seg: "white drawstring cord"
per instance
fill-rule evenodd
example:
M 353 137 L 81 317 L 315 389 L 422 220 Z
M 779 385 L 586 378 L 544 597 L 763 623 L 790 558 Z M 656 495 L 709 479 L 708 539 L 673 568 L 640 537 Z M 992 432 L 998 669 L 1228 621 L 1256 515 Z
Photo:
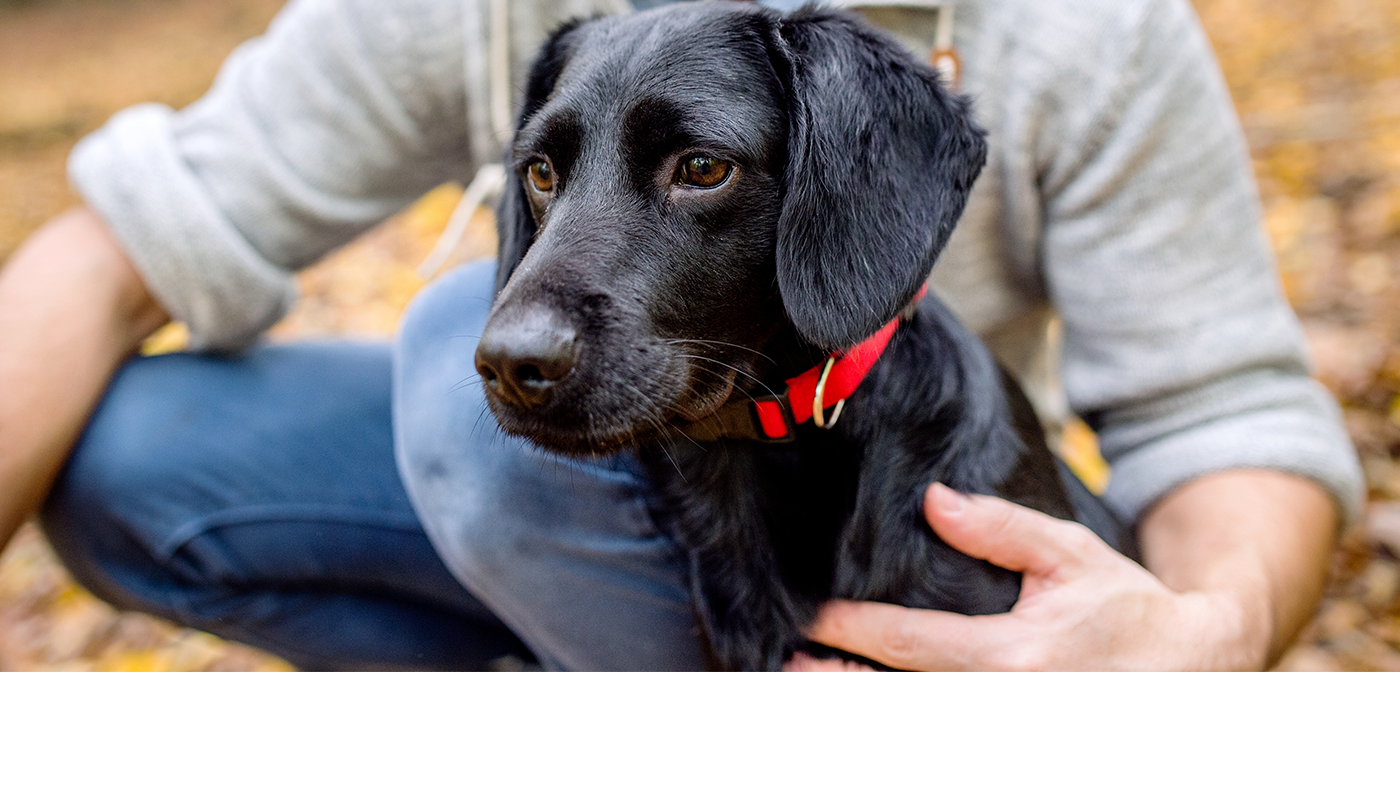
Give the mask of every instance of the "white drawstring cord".
M 469 53 L 466 78 L 470 81 L 475 79 L 477 88 L 483 86 L 489 91 L 486 111 L 490 125 L 469 125 L 478 138 L 485 138 L 487 142 L 478 142 L 476 149 L 478 156 L 484 149 L 498 153 L 508 139 L 512 127 L 511 112 L 509 0 L 489 0 L 487 75 L 481 76 Z M 505 172 L 502 164 L 493 161 L 482 164 L 456 205 L 443 232 L 438 237 L 431 251 L 417 267 L 417 274 L 424 280 L 429 280 L 443 268 L 461 241 L 476 210 L 501 192 L 504 188 Z M 474 23 L 479 6 L 473 3 L 465 3 L 465 12 Z M 479 29 L 469 24 L 465 29 L 468 35 Z
M 953 41 L 954 6 L 950 4 L 939 5 L 935 34 L 935 49 L 931 57 L 931 63 L 951 89 L 958 89 L 960 84 L 961 66 Z
M 445 228 L 438 238 L 432 250 L 417 268 L 417 274 L 425 281 L 431 279 L 444 267 L 465 234 L 468 225 L 476 210 L 491 198 L 498 195 L 503 190 L 505 182 L 505 172 L 502 164 L 490 163 L 482 166 L 466 189 L 453 211 Z

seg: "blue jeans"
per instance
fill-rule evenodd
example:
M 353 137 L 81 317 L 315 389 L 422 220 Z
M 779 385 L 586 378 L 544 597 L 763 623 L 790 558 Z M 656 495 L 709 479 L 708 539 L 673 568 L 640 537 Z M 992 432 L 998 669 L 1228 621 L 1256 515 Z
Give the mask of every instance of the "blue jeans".
M 407 312 L 396 347 L 331 343 L 263 346 L 232 358 L 182 354 L 135 359 L 119 372 L 49 498 L 41 519 L 51 543 L 77 580 L 118 608 L 143 611 L 265 649 L 305 669 L 472 669 L 509 655 L 561 669 L 697 669 L 702 665 L 681 552 L 652 514 L 650 485 L 629 456 L 587 461 L 557 458 L 501 433 L 483 403 L 472 356 L 490 304 L 494 265 L 485 261 L 457 269 L 425 290 Z

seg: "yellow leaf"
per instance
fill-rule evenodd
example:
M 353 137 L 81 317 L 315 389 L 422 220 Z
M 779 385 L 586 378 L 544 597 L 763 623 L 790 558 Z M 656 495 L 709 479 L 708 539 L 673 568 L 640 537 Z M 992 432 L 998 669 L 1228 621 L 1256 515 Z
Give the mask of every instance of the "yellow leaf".
M 1072 418 L 1065 424 L 1060 441 L 1059 455 L 1082 482 L 1093 492 L 1100 495 L 1106 489 L 1110 476 L 1110 468 L 1102 457 L 1098 448 L 1096 435 L 1086 424 L 1077 418 Z
M 182 323 L 172 322 L 157 330 L 142 343 L 141 354 L 147 356 L 157 355 L 184 350 L 188 346 L 189 338 L 188 328 Z

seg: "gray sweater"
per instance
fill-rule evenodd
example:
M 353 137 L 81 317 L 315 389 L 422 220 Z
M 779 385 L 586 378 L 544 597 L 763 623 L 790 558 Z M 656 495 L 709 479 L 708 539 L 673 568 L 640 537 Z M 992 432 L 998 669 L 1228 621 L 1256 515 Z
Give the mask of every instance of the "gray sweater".
M 1030 386 L 1042 409 L 1053 416 L 1058 396 L 1096 429 L 1113 473 L 1106 497 L 1130 520 L 1173 486 L 1201 474 L 1236 467 L 1268 467 L 1312 478 L 1331 493 L 1349 521 L 1361 504 L 1361 473 L 1332 398 L 1309 377 L 1302 333 L 1280 290 L 1242 135 L 1212 53 L 1186 0 L 957 0 L 953 39 L 963 64 L 963 83 L 990 138 L 990 161 L 934 274 L 933 288 Z M 178 113 L 154 104 L 127 109 L 77 146 L 69 163 L 72 182 L 90 206 L 110 224 L 162 305 L 190 327 L 196 348 L 242 348 L 283 315 L 296 296 L 292 274 L 447 179 L 467 180 L 503 152 L 510 122 L 510 86 L 520 87 L 529 58 L 550 28 L 573 16 L 625 10 L 623 0 L 293 0 L 263 37 L 236 50 L 206 97 Z M 885 8 L 871 12 L 917 49 L 933 45 L 917 11 Z

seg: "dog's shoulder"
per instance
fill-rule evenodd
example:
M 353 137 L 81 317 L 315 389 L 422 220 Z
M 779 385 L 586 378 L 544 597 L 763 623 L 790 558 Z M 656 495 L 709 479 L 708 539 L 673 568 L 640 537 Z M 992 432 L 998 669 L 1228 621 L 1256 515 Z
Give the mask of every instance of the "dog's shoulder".
M 895 447 L 921 470 L 919 484 L 938 481 L 964 492 L 994 494 L 1067 520 L 1075 517 L 1037 416 L 1017 383 L 997 361 L 985 345 L 938 300 L 931 297 L 921 302 L 918 313 L 903 325 L 876 369 L 857 413 L 852 415 L 852 426 L 876 451 L 867 455 L 873 469 L 882 470 L 890 460 L 877 451 Z
M 901 325 L 858 397 L 851 419 L 853 433 L 875 444 L 893 437 L 901 448 L 917 451 L 929 464 L 935 479 L 960 490 L 986 492 L 999 485 L 1012 470 L 1023 447 L 997 363 L 984 345 L 935 298 L 925 298 L 914 317 Z

